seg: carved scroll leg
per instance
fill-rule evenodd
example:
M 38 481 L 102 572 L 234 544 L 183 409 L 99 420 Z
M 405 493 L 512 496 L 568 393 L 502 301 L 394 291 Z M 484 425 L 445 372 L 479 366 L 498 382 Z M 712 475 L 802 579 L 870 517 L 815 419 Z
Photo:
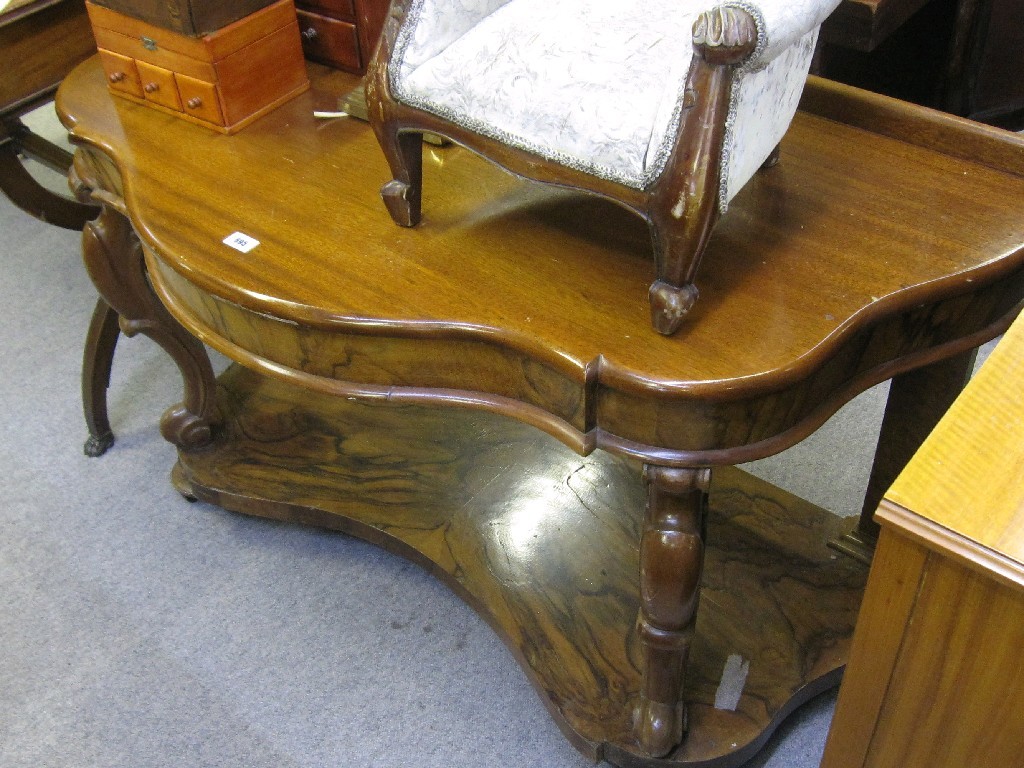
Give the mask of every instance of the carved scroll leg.
M 83 231 L 83 257 L 88 271 L 102 298 L 120 318 L 120 327 L 127 337 L 140 332 L 152 339 L 172 357 L 180 370 L 184 383 L 184 401 L 169 409 L 161 418 L 161 432 L 166 439 L 183 449 L 194 449 L 208 444 L 212 438 L 211 427 L 215 411 L 215 380 L 211 365 L 204 346 L 176 322 L 162 305 L 148 282 L 142 248 L 127 219 L 110 205 L 104 204 L 97 219 L 87 224 Z
M 636 725 L 636 734 L 640 747 L 652 757 L 664 756 L 681 743 L 685 729 L 685 705 L 682 699 L 688 654 L 694 630 L 704 555 L 704 536 L 707 494 L 710 482 L 710 469 L 671 469 L 647 465 L 644 471 L 644 480 L 647 491 L 647 507 L 640 547 L 640 577 L 641 607 L 638 622 L 639 639 L 644 652 L 642 694 Z
M 756 23 L 749 14 L 739 8 L 719 7 L 699 15 L 693 25 L 694 54 L 685 89 L 681 127 L 665 170 L 652 192 L 649 214 L 658 278 L 651 286 L 649 293 L 652 324 L 659 333 L 670 335 L 677 331 L 699 295 L 693 281 L 719 214 L 719 191 L 724 141 L 734 69 L 755 50 L 757 39 Z
M 422 175 L 422 135 L 418 133 L 391 133 L 385 125 L 377 135 L 394 177 L 382 187 L 380 193 L 389 213 L 395 222 L 401 226 L 410 227 L 419 223 L 421 215 Z
M 114 442 L 114 436 L 108 418 L 106 392 L 109 384 L 114 354 L 120 331 L 118 315 L 103 298 L 98 298 L 87 335 L 83 356 L 82 381 L 82 395 L 84 414 L 90 435 L 85 444 L 84 451 L 87 456 L 98 457 L 105 453 Z

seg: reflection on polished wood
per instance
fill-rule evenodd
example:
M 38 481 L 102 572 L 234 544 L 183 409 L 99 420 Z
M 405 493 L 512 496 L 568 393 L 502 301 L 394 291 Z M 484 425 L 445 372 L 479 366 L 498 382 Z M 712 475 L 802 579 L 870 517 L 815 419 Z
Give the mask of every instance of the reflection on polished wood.
M 567 737 L 587 755 L 624 765 L 736 765 L 751 756 L 790 709 L 837 682 L 859 604 L 866 569 L 857 562 L 831 554 L 824 542 L 840 530 L 841 520 L 734 468 L 718 469 L 711 489 L 705 575 L 685 688 L 690 734 L 679 750 L 663 761 L 646 760 L 632 744 L 633 710 L 641 703 L 641 645 L 634 630 L 639 607 L 639 542 L 645 496 L 638 463 L 601 452 L 584 459 L 535 429 L 492 414 L 417 406 L 357 402 L 308 392 L 236 367 L 222 377 L 219 402 L 225 420 L 212 448 L 181 453 L 174 480 L 183 493 L 236 511 L 341 530 L 373 542 L 421 564 L 452 587 L 494 627 L 521 664 Z M 714 707 L 730 655 L 747 667 L 746 679 L 729 677 L 739 698 L 732 709 Z

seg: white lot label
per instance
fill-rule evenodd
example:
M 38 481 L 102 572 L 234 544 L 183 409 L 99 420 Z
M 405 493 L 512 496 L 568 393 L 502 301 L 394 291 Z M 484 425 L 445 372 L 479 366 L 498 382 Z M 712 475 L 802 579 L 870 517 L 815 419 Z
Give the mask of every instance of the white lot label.
M 247 253 L 259 245 L 261 242 L 241 232 L 235 232 L 227 237 L 221 242 L 243 253 Z

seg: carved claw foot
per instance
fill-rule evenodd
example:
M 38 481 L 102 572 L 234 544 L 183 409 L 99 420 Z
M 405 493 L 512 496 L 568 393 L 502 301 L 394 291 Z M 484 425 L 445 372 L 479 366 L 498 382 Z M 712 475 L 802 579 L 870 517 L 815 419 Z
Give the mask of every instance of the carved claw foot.
M 85 455 L 91 457 L 97 457 L 101 456 L 113 445 L 115 438 L 113 434 L 109 432 L 101 435 L 90 435 L 84 445 L 83 450 Z
M 396 224 L 405 227 L 415 226 L 420 221 L 420 197 L 419 190 L 404 182 L 396 179 L 386 183 L 381 189 L 380 194 L 390 215 Z
M 652 325 L 658 333 L 665 335 L 672 335 L 680 328 L 684 319 L 698 298 L 698 290 L 694 285 L 688 284 L 680 287 L 658 280 L 651 285 L 649 292 Z

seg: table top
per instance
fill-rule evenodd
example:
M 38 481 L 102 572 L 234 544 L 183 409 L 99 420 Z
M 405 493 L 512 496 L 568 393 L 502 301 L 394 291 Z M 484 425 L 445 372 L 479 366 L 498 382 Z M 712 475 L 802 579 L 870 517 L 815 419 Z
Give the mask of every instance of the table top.
M 756 177 L 736 198 L 713 236 L 697 281 L 702 296 L 679 334 L 662 338 L 648 324 L 647 288 L 655 273 L 645 224 L 607 201 L 515 178 L 458 147 L 424 149 L 424 223 L 410 231 L 391 224 L 377 193 L 390 174 L 369 128 L 355 119 L 315 120 L 314 104 L 347 83 L 311 66 L 312 90 L 230 138 L 108 95 L 97 60 L 77 68 L 60 91 L 57 109 L 76 140 L 112 159 L 109 179 L 147 249 L 157 290 L 190 331 L 239 360 L 289 374 L 365 385 L 361 391 L 457 399 L 471 392 L 499 411 L 511 400 L 544 412 L 525 415 L 584 451 L 615 437 L 618 449 L 650 457 L 636 445 L 666 449 L 662 459 L 732 463 L 797 441 L 858 391 L 905 368 L 987 339 L 1007 326 L 1021 299 L 1020 273 L 1024 262 L 1024 141 L 1010 134 L 814 79 L 775 168 Z M 342 340 L 330 368 L 308 352 L 309 342 L 278 339 L 294 326 Z M 236 231 L 257 239 L 260 245 L 244 255 L 221 242 Z M 506 365 L 528 383 L 505 389 Z M 374 354 L 403 358 L 385 373 Z
M 880 519 L 902 521 L 907 515 L 892 516 L 892 505 L 977 545 L 972 555 L 969 545 L 955 548 L 976 562 L 979 549 L 989 550 L 999 562 L 995 568 L 1024 586 L 1024 399 L 1020 390 L 1024 381 L 1024 320 L 1017 320 L 887 493 L 887 508 L 880 511 Z

